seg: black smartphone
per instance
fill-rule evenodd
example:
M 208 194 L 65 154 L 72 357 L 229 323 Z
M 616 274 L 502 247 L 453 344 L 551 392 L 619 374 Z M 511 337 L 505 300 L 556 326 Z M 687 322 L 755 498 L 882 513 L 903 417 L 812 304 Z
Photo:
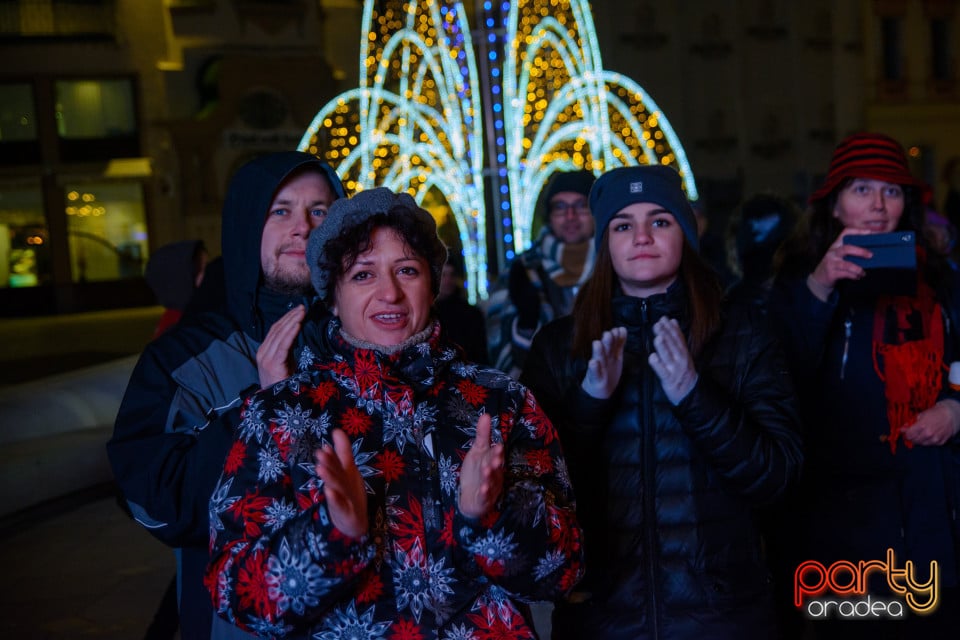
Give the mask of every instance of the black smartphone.
M 914 231 L 895 231 L 897 232 L 860 235 L 848 235 L 844 237 L 844 243 L 863 247 L 871 251 L 873 255 L 868 259 L 849 255 L 845 259 L 857 264 L 866 270 L 866 277 L 855 281 L 846 280 L 843 285 L 851 294 L 867 296 L 890 295 L 915 295 L 917 283 L 916 237 Z
M 860 235 L 848 235 L 844 237 L 844 244 L 856 245 L 870 250 L 874 255 L 869 259 L 856 256 L 847 256 L 846 259 L 866 269 L 916 269 L 916 239 L 914 231 L 895 231 L 897 232 Z

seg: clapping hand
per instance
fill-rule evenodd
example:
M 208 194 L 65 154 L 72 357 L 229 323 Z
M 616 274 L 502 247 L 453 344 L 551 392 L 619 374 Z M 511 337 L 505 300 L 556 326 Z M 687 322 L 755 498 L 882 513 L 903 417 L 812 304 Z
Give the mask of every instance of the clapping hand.
M 478 418 L 474 442 L 464 459 L 460 474 L 459 511 L 469 518 L 482 518 L 493 508 L 500 496 L 504 480 L 504 444 L 491 444 L 491 418 L 487 413 Z
M 624 351 L 626 342 L 627 330 L 623 327 L 616 327 L 603 333 L 599 340 L 594 340 L 592 344 L 592 355 L 589 361 L 587 372 L 581 384 L 581 388 L 591 397 L 599 399 L 607 399 L 612 395 L 618 384 L 622 373 Z
M 332 433 L 333 446 L 327 444 L 315 451 L 315 472 L 324 481 L 323 490 L 331 520 L 335 527 L 348 536 L 358 538 L 367 533 L 368 529 L 367 498 L 363 479 L 355 463 L 350 440 L 342 430 L 336 428 Z
M 659 378 L 667 398 L 675 406 L 695 387 L 698 376 L 684 336 L 676 319 L 662 317 L 653 326 L 654 337 L 653 344 L 654 351 L 649 355 L 648 362 Z
M 290 376 L 291 372 L 290 361 L 291 348 L 296 337 L 300 330 L 306 311 L 304 305 L 299 305 L 286 313 L 271 326 L 257 352 L 256 357 L 260 388 L 264 389 Z

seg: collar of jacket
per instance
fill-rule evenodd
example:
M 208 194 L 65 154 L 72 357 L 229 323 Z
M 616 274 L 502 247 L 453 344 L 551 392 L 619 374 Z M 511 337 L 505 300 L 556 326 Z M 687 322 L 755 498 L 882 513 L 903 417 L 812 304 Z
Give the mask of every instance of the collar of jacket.
M 248 326 L 244 326 L 244 331 L 259 341 L 263 340 L 270 327 L 285 314 L 296 306 L 303 304 L 308 311 L 313 304 L 313 298 L 305 295 L 292 295 L 275 292 L 260 286 L 256 296 L 256 308 L 251 310 L 251 316 L 248 321 Z
M 651 327 L 660 318 L 664 316 L 677 319 L 685 333 L 689 326 L 687 307 L 686 290 L 681 278 L 677 278 L 665 292 L 641 298 L 624 294 L 619 286 L 612 300 L 613 326 L 623 326 L 628 330 L 626 350 L 631 353 L 649 353 L 652 337 Z
M 430 335 L 425 341 L 411 345 L 396 353 L 388 355 L 372 349 L 357 348 L 347 342 L 340 333 L 341 323 L 338 318 L 334 317 L 326 324 L 324 343 L 334 357 L 341 357 L 350 367 L 355 367 L 359 360 L 375 364 L 379 370 L 383 371 L 414 388 L 415 392 L 422 393 L 432 390 L 438 380 L 442 380 L 451 363 L 457 356 L 457 349 L 441 338 L 440 323 L 434 321 Z

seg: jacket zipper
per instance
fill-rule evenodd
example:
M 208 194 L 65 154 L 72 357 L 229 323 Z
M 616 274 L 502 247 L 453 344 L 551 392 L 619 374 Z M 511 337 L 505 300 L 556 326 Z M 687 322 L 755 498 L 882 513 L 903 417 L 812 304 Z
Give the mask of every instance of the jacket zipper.
M 640 443 L 641 443 L 640 459 L 643 466 L 642 470 L 644 491 L 643 500 L 645 549 L 644 560 L 646 562 L 649 586 L 649 610 L 652 638 L 659 638 L 658 607 L 656 569 L 654 563 L 655 524 L 656 520 L 654 486 L 654 436 L 655 426 L 653 416 L 653 391 L 654 381 L 650 371 L 644 366 L 642 379 L 643 383 L 643 419 L 641 423 Z M 641 316 L 645 345 L 648 355 L 653 347 L 646 300 L 641 300 Z
M 840 379 L 843 380 L 845 375 L 845 368 L 848 359 L 849 345 L 852 328 L 852 309 L 848 314 L 848 316 L 844 322 L 844 344 L 841 361 L 840 375 Z

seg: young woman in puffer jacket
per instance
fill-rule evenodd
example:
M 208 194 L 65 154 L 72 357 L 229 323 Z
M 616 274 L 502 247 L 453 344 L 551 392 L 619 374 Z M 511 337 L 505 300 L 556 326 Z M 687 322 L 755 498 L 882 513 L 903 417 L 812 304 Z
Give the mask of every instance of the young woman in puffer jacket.
M 615 168 L 597 179 L 589 198 L 596 221 L 597 257 L 593 274 L 579 292 L 572 315 L 547 324 L 536 337 L 521 377 L 557 427 L 577 497 L 586 554 L 586 576 L 572 595 L 554 607 L 552 638 L 643 638 L 775 638 L 770 574 L 763 557 L 754 509 L 777 501 L 797 479 L 802 459 L 798 412 L 790 379 L 778 343 L 765 331 L 761 314 L 747 307 L 726 308 L 716 277 L 699 256 L 696 222 L 677 172 L 663 165 Z

